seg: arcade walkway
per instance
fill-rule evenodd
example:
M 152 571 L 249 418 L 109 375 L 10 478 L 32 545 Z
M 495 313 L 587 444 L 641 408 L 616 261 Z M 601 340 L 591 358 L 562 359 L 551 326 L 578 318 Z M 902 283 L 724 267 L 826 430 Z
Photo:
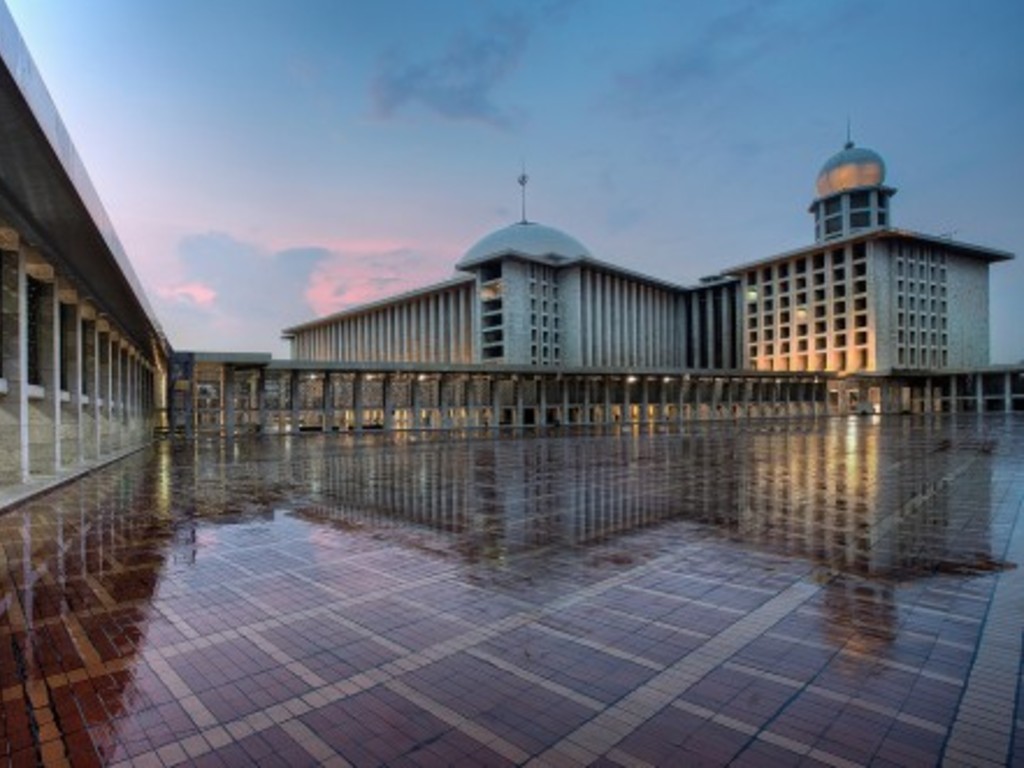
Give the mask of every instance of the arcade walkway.
M 563 765 L 999 765 L 1024 762 L 1024 724 L 1020 719 L 1024 535 L 1024 419 L 1000 415 L 926 418 L 832 419 L 698 425 L 678 431 L 548 431 L 545 437 L 448 433 L 278 436 L 231 441 L 165 442 L 0 516 L 0 636 L 1 748 L 14 765 Z

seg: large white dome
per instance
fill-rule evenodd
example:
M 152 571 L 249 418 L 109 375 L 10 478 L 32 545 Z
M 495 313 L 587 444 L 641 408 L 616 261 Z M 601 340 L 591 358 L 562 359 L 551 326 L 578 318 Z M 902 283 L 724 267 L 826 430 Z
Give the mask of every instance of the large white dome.
M 827 197 L 845 190 L 861 187 L 879 186 L 884 183 L 886 170 L 884 161 L 880 155 L 872 150 L 854 146 L 853 142 L 848 142 L 842 151 L 832 156 L 823 166 L 817 178 L 816 189 L 819 198 Z
M 562 231 L 555 228 L 532 222 L 519 222 L 498 230 L 484 237 L 469 249 L 458 263 L 455 268 L 466 270 L 497 257 L 516 256 L 542 261 L 552 264 L 559 264 L 591 256 L 589 250 L 576 239 Z

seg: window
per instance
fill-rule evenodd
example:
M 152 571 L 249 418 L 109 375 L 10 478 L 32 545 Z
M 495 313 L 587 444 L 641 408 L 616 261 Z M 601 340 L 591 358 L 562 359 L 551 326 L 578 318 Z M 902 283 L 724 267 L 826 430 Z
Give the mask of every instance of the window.
M 495 261 L 481 266 L 480 271 L 480 276 L 481 282 L 487 282 L 502 278 L 502 263 L 499 261 Z

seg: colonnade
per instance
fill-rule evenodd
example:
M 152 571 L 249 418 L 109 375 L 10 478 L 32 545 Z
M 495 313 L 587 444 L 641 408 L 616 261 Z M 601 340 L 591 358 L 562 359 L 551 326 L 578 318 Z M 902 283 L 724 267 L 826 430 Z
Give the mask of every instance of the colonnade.
M 53 478 L 117 455 L 152 439 L 157 409 L 159 365 L 88 298 L 36 250 L 20 242 L 16 232 L 0 227 L 0 445 L 0 495 L 38 479 Z
M 634 373 L 611 372 L 497 371 L 481 366 L 461 366 L 462 370 L 370 370 L 289 368 L 278 362 L 268 366 L 240 366 L 207 362 L 196 365 L 189 380 L 174 384 L 177 394 L 171 409 L 171 427 L 177 434 L 216 433 L 385 430 L 549 427 L 566 425 L 665 424 L 695 420 L 813 416 L 827 413 L 827 378 L 818 376 L 772 376 L 678 371 Z

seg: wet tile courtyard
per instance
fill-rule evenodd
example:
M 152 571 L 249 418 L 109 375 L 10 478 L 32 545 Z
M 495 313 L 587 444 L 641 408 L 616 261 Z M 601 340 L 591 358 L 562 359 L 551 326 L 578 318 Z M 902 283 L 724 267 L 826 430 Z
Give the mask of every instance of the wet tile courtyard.
M 546 435 L 344 434 L 160 444 L 0 516 L 0 683 L 2 707 L 0 745 L 13 765 L 622 765 L 1024 765 L 1020 639 L 1024 630 L 1024 546 L 1024 418 L 838 419 L 694 425 L 676 431 L 550 432 Z

